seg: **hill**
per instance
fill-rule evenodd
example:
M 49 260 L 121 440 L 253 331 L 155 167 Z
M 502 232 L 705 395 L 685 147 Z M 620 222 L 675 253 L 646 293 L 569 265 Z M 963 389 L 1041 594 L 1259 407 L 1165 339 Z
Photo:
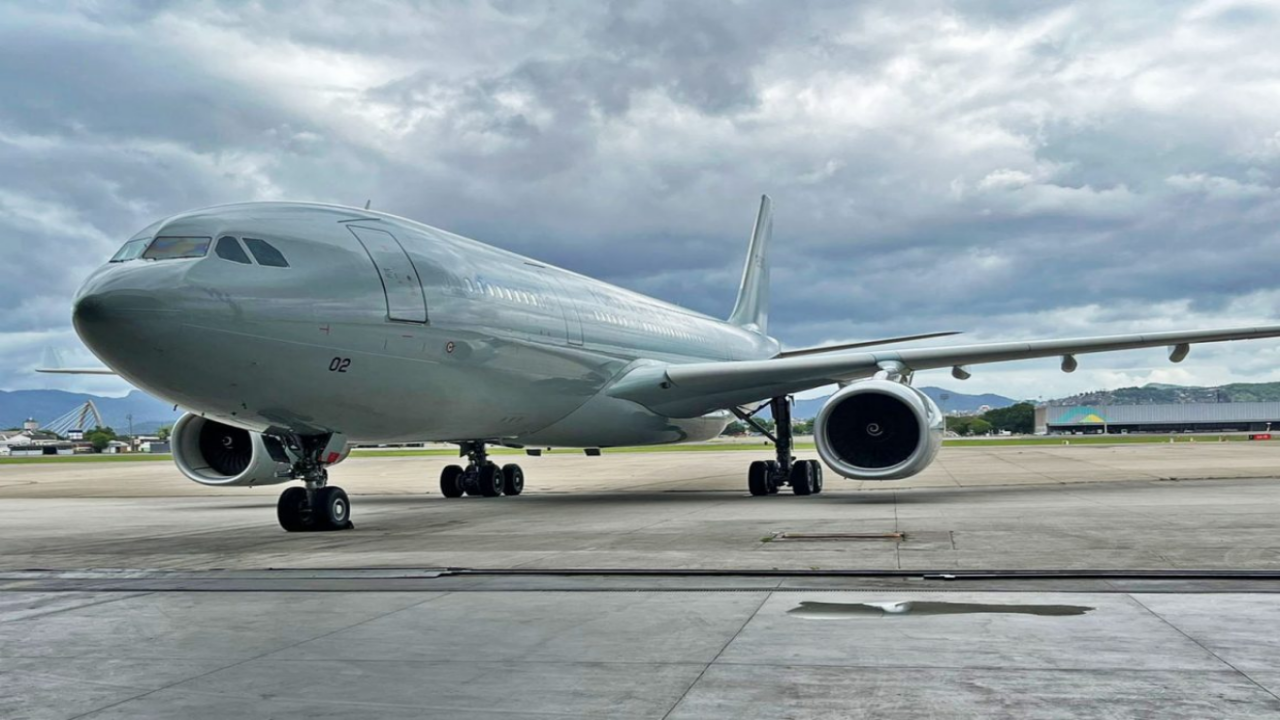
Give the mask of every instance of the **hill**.
M 171 425 L 182 413 L 162 401 L 136 390 L 123 397 L 110 397 L 56 390 L 19 390 L 15 391 L 0 391 L 0 428 L 20 427 L 29 416 L 44 424 L 72 410 L 90 400 L 94 402 L 106 423 L 122 434 L 129 429 L 128 415 L 132 414 L 134 433 L 149 433 L 164 425 Z
M 1280 402 L 1280 383 L 1237 383 L 1211 387 L 1183 386 L 1155 383 L 1151 383 L 1140 387 L 1129 387 L 1110 390 L 1097 390 L 1050 401 L 1051 405 L 1067 406 L 1076 405 L 1133 405 L 1232 402 Z

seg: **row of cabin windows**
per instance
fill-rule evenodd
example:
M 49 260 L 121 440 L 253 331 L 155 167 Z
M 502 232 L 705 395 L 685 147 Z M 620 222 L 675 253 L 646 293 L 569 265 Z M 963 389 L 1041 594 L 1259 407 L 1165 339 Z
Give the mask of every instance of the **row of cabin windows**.
M 470 278 L 463 278 L 463 287 L 468 294 L 487 296 L 491 298 L 504 300 L 537 307 L 546 307 L 547 304 L 542 296 L 526 291 L 507 288 L 478 279 L 473 282 Z M 640 321 L 622 316 L 597 311 L 593 313 L 596 320 L 606 323 L 643 330 L 652 334 L 676 339 L 693 340 L 695 335 L 686 331 L 653 323 Z
M 601 322 L 630 328 L 639 329 L 652 334 L 677 339 L 694 340 L 693 334 L 680 329 L 656 324 L 605 312 L 595 311 L 593 315 L 595 319 Z
M 483 295 L 496 299 L 502 299 L 513 302 L 536 307 L 547 307 L 547 303 L 542 296 L 528 291 L 518 290 L 497 286 L 482 280 L 473 281 L 468 278 L 464 278 L 463 283 L 465 291 L 470 294 Z

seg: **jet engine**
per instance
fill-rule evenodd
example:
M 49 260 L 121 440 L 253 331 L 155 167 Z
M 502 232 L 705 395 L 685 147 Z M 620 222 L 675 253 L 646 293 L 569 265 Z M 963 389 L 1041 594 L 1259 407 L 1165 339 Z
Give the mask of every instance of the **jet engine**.
M 187 413 L 178 420 L 171 433 L 172 452 L 177 467 L 186 477 L 200 484 L 212 486 L 246 486 L 278 484 L 291 481 L 292 459 L 279 439 Z
M 829 398 L 816 417 L 814 428 L 815 440 L 819 454 L 827 465 L 845 477 L 862 480 L 889 480 L 909 477 L 922 471 L 933 461 L 941 445 L 945 419 L 936 404 L 924 394 L 911 386 L 885 380 L 874 379 L 852 383 Z

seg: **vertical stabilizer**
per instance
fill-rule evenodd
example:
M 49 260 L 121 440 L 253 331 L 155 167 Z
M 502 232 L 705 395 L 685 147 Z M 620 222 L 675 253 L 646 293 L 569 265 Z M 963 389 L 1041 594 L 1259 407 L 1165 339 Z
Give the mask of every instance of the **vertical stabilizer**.
M 769 276 L 768 245 L 772 230 L 772 200 L 765 194 L 761 199 L 760 207 L 753 230 L 736 304 L 728 322 L 763 334 L 767 333 L 769 294 Z

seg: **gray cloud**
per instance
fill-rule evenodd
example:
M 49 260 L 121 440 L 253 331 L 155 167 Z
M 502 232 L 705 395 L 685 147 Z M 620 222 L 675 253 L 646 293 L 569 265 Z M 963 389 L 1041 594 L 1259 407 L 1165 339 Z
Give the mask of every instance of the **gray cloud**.
M 1274 110 L 1280 78 L 1279 19 L 1271 5 L 1251 2 L 987 2 L 820 2 L 398 3 L 280 5 L 224 2 L 24 4 L 0 12 L 0 290 L 0 388 L 50 383 L 29 373 L 47 344 L 75 352 L 66 303 L 79 281 L 133 231 L 166 214 L 217 202 L 284 198 L 376 206 L 715 314 L 727 313 L 758 194 L 768 191 L 777 200 L 774 330 L 791 345 L 939 329 L 967 330 L 969 340 L 1253 322 L 1275 317 L 1274 268 L 1280 249 L 1280 129 Z M 1046 365 L 994 367 L 968 387 L 1027 395 L 1073 391 L 1115 382 L 1280 379 L 1272 347 L 1261 344 L 1207 350 L 1173 372 L 1145 354 L 1107 356 L 1069 377 L 1045 372 Z

